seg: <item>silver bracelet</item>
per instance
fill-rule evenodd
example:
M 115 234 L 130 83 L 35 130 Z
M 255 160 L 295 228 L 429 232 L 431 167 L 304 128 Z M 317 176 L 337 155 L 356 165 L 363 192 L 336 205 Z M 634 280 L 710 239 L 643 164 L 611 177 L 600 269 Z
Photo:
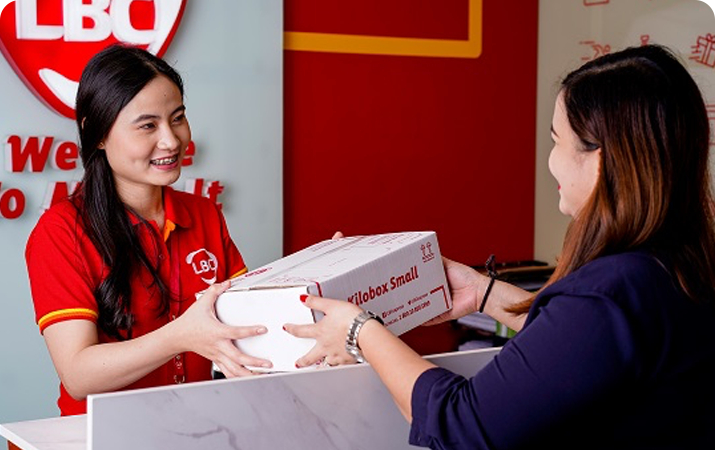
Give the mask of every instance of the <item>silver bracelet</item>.
M 359 333 L 364 323 L 371 319 L 377 320 L 381 325 L 385 325 L 383 321 L 380 317 L 373 313 L 365 310 L 359 313 L 354 319 L 348 329 L 345 346 L 347 353 L 356 359 L 360 363 L 366 362 L 358 345 L 358 339 Z

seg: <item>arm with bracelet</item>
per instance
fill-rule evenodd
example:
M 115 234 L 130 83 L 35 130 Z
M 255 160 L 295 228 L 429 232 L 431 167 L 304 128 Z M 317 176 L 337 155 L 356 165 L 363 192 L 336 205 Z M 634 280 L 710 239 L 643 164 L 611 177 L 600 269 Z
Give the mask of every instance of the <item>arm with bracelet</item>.
M 514 308 L 530 300 L 534 294 L 511 284 L 499 280 L 499 276 L 495 269 L 495 256 L 491 255 L 485 265 L 487 269 L 487 275 L 483 275 L 471 267 L 443 257 L 444 266 L 453 302 L 453 308 L 429 321 L 424 325 L 433 325 L 465 316 L 477 312 L 484 313 L 512 329 L 518 331 L 523 327 L 527 315 L 522 312 L 513 312 Z
M 296 336 L 316 339 L 316 345 L 311 351 L 296 362 L 297 367 L 306 367 L 322 361 L 328 366 L 369 361 L 391 393 L 398 407 L 407 420 L 411 420 L 411 395 L 416 380 L 424 372 L 436 366 L 424 359 L 386 328 L 378 316 L 351 303 L 304 295 L 300 299 L 309 307 L 323 312 L 325 316 L 318 323 L 309 325 L 285 324 L 286 331 Z M 454 305 L 453 309 L 427 323 L 434 324 L 453 319 L 478 311 L 487 313 L 514 329 L 521 329 L 525 315 L 515 315 L 507 312 L 503 309 L 529 298 L 532 294 L 509 284 L 497 280 L 498 275 L 494 268 L 495 258 L 492 254 L 487 262 L 488 277 L 467 266 L 444 258 L 446 273 Z
M 323 360 L 329 365 L 333 365 L 366 361 L 372 365 L 391 393 L 398 407 L 407 420 L 411 420 L 411 401 L 412 388 L 417 378 L 425 371 L 436 366 L 421 357 L 383 325 L 378 316 L 349 302 L 305 295 L 300 297 L 306 306 L 324 313 L 324 317 L 315 324 L 306 325 L 286 324 L 284 330 L 296 336 L 316 339 L 316 345 L 311 351 L 296 362 L 296 367 L 306 367 Z

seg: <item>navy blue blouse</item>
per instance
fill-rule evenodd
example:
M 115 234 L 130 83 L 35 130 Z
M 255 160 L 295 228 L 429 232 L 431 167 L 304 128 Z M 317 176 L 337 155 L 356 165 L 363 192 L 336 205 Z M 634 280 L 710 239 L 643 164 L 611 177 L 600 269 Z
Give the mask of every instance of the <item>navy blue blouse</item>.
M 536 297 L 523 328 L 484 369 L 468 380 L 441 368 L 429 369 L 418 378 L 412 394 L 411 444 L 440 449 L 473 449 L 564 448 L 635 449 L 648 448 L 671 449 L 715 449 L 715 313 L 712 308 L 699 305 L 685 297 L 661 262 L 644 252 L 633 252 L 599 258 L 545 289 Z

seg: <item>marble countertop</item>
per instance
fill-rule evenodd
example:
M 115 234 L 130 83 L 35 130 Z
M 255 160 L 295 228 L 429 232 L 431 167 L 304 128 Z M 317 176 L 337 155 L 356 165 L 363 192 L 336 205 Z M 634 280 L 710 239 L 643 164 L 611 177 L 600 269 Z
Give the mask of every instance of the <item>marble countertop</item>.
M 61 417 L 4 424 L 0 424 L 0 435 L 23 450 L 87 450 L 87 415 L 82 415 Z
M 219 380 L 93 395 L 88 396 L 88 414 L 12 423 L 0 425 L 0 434 L 23 450 L 124 450 L 138 448 L 170 448 L 176 450 L 203 448 L 218 450 L 294 448 L 323 448 L 353 450 L 397 450 L 415 448 L 408 444 L 409 426 L 400 413 L 387 390 L 368 363 L 331 368 L 226 380 Z M 426 357 L 436 364 L 465 376 L 473 375 L 492 360 L 498 349 L 490 348 Z

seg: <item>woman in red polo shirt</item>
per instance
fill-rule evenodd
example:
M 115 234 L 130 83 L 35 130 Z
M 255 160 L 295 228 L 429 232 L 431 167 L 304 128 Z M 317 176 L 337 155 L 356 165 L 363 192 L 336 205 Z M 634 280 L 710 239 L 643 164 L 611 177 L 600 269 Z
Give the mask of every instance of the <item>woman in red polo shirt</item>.
M 270 367 L 270 362 L 244 355 L 231 341 L 266 332 L 264 326 L 230 327 L 217 321 L 213 308 L 216 297 L 228 287 L 226 280 L 247 271 L 241 256 L 230 236 L 220 209 L 208 199 L 173 190 L 169 186 L 180 177 L 182 159 L 192 136 L 183 103 L 183 83 L 178 73 L 164 61 L 144 50 L 115 44 L 94 56 L 83 71 L 77 95 L 76 112 L 84 174 L 78 191 L 43 214 L 27 242 L 26 259 L 37 321 L 62 384 L 58 404 L 63 415 L 85 413 L 85 399 L 88 394 L 211 379 L 211 360 L 229 377 L 251 374 L 244 365 Z M 208 289 L 197 301 L 194 293 Z

